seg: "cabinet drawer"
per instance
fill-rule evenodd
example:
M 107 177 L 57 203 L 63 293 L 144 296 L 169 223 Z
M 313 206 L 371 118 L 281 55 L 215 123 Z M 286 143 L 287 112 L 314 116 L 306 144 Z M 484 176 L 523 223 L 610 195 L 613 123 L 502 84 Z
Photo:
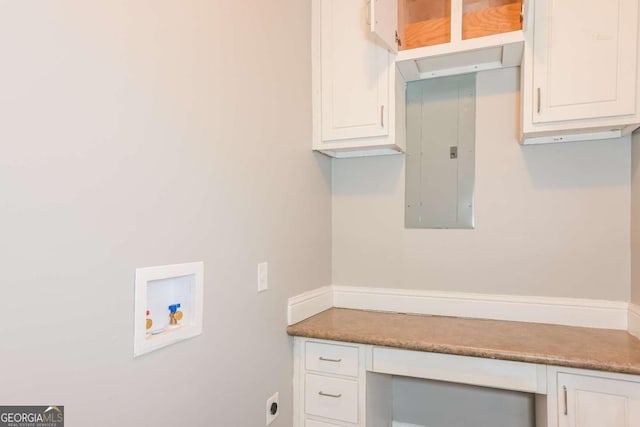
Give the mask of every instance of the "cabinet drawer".
M 306 369 L 319 372 L 341 375 L 354 376 L 358 376 L 358 348 L 354 346 L 337 345 L 313 342 L 307 342 L 305 350 L 306 357 L 305 364 Z
M 305 379 L 305 412 L 310 415 L 319 416 L 354 423 L 358 423 L 358 385 L 357 381 L 334 378 L 311 374 L 306 374 Z

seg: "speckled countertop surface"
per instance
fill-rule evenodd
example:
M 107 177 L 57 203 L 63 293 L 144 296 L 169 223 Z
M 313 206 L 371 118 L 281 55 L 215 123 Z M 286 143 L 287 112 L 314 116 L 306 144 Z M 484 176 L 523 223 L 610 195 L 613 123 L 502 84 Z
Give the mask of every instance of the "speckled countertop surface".
M 412 350 L 509 360 L 640 375 L 640 341 L 625 331 L 520 322 L 404 314 L 333 308 L 286 328 L 289 335 L 314 338 L 384 346 Z

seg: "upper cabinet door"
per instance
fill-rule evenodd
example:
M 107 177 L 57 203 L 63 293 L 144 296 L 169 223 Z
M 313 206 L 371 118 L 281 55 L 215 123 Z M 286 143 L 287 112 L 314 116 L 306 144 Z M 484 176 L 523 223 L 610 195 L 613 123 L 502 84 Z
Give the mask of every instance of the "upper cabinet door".
M 579 119 L 631 115 L 635 113 L 636 99 L 636 75 L 638 20 L 638 0 L 537 0 L 535 5 L 534 66 L 533 123 L 539 123 Z
M 370 16 L 369 20 L 370 22 L 371 30 L 378 38 L 390 51 L 394 52 L 398 51 L 397 39 L 398 35 L 398 0 L 367 0 L 369 6 Z
M 321 0 L 321 103 L 322 141 L 328 141 L 383 136 L 389 134 L 389 72 L 390 54 L 386 49 L 378 45 L 369 30 L 366 0 Z

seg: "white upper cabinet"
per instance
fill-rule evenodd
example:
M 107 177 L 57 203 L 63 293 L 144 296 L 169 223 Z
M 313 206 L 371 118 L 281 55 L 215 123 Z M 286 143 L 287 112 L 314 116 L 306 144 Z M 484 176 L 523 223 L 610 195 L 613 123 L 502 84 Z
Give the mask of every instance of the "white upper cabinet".
M 535 4 L 533 37 L 527 42 L 523 70 L 523 143 L 551 142 L 618 137 L 633 130 L 640 122 L 637 60 L 638 56 L 638 0 L 536 0 Z
M 395 69 L 393 57 L 386 47 L 380 45 L 371 33 L 369 20 L 370 6 L 366 0 L 313 0 L 312 37 L 313 67 L 313 149 L 335 157 L 346 157 L 377 154 L 388 154 L 402 152 L 402 146 L 395 142 Z
M 321 57 L 322 79 L 322 136 L 325 141 L 388 135 L 388 120 L 385 121 L 385 107 L 388 111 L 388 89 L 389 53 L 363 37 L 364 11 L 360 0 L 322 0 L 321 5 Z
M 539 0 L 535 16 L 536 22 L 534 43 L 536 53 L 534 67 L 534 84 L 536 88 L 536 112 L 533 122 L 541 122 L 612 116 L 631 115 L 635 113 L 636 103 L 636 77 L 638 0 Z

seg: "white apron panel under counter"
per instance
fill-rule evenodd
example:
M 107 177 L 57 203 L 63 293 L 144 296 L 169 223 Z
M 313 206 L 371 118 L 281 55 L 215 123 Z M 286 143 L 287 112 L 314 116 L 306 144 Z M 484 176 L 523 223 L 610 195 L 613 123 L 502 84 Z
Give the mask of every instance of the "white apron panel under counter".
M 380 347 L 373 347 L 371 355 L 371 371 L 380 373 L 474 385 L 534 393 L 546 393 L 546 366 L 529 363 L 445 354 Z

